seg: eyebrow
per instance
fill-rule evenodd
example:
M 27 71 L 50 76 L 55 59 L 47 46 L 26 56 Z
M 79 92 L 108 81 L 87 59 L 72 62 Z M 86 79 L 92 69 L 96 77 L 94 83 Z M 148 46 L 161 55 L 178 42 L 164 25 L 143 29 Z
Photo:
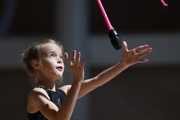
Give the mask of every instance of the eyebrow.
M 50 53 L 55 52 L 57 51 L 52 50 L 47 53 Z
M 56 51 L 52 50 L 48 52 L 48 54 L 51 53 L 58 53 Z M 62 52 L 59 54 L 62 55 Z

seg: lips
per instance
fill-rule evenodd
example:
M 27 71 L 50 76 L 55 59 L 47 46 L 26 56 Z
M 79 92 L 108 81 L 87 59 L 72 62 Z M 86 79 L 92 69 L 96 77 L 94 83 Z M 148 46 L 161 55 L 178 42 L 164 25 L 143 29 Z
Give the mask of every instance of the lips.
M 55 69 L 58 69 L 60 71 L 64 70 L 63 69 L 63 68 L 64 67 L 60 66 Z

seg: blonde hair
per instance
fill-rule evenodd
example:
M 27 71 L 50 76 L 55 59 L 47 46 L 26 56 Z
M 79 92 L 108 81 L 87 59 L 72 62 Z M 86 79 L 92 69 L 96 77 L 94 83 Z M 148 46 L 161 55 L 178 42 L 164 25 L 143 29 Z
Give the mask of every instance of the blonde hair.
M 43 45 L 47 44 L 48 43 L 53 43 L 57 45 L 61 48 L 63 54 L 64 52 L 64 51 L 63 47 L 61 43 L 56 41 L 52 39 L 45 39 L 39 42 L 37 42 L 28 47 L 22 54 L 22 60 L 24 64 L 26 67 L 27 72 L 31 75 L 35 77 L 34 74 L 34 70 L 31 64 L 32 60 L 36 60 L 40 62 L 41 64 L 41 52 L 40 52 Z M 59 86 L 61 84 L 62 80 L 62 77 L 60 80 L 59 78 L 56 82 L 56 86 Z M 34 82 L 31 83 L 34 85 L 38 84 L 37 83 L 36 79 Z

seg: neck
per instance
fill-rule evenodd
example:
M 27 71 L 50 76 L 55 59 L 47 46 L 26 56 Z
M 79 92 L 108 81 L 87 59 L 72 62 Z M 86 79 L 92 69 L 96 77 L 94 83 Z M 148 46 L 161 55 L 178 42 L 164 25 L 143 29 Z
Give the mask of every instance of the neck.
M 38 85 L 42 86 L 50 90 L 55 91 L 55 82 L 54 81 L 42 80 L 44 81 L 38 80 Z
M 36 74 L 37 84 L 46 88 L 50 90 L 55 91 L 55 82 L 57 78 L 52 78 L 52 76 L 45 75 L 47 76 L 40 74 Z

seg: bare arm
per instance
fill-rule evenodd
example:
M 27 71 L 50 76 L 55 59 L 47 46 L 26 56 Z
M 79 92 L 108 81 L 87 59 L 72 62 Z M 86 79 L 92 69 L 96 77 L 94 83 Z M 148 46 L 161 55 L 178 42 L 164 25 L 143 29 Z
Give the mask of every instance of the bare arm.
M 81 83 L 73 83 L 71 89 L 70 88 L 69 93 L 66 98 L 64 102 L 60 108 L 57 107 L 54 103 L 50 101 L 47 94 L 43 89 L 39 88 L 35 88 L 29 95 L 28 102 L 32 102 L 30 103 L 34 105 L 38 112 L 39 110 L 47 119 L 52 120 L 70 120 L 70 118 L 74 109 L 77 99 L 81 85 Z
M 81 87 L 81 83 L 73 82 L 73 83 L 70 89 L 64 102 L 60 108 L 58 112 L 60 113 L 58 114 L 57 115 L 58 120 L 62 119 L 60 118 L 65 118 L 65 120 L 70 120 L 71 117 L 74 110 L 74 108 L 76 104 L 76 103 L 79 93 Z
M 123 71 L 128 68 L 128 67 L 133 65 L 137 63 L 146 63 L 150 60 L 146 59 L 143 60 L 139 59 L 151 53 L 152 49 L 153 48 L 149 48 L 148 45 L 145 45 L 139 46 L 131 50 L 128 50 L 127 45 L 125 41 L 123 41 L 123 57 L 122 61 L 107 69 L 103 71 L 96 76 L 92 78 L 88 79 L 84 81 L 83 82 L 78 98 L 79 98 L 85 95 L 91 91 L 95 89 L 100 86 L 101 86 L 111 80 L 118 75 Z

